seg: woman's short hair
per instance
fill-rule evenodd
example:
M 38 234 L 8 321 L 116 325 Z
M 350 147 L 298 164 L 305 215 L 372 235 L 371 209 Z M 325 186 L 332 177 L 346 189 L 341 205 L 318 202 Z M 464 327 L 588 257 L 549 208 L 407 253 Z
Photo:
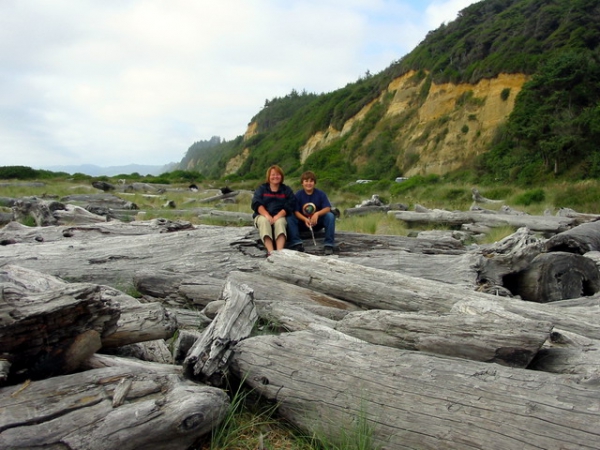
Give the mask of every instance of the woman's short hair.
M 283 184 L 284 180 L 284 173 L 281 167 L 277 165 L 272 165 L 267 169 L 266 174 L 266 183 L 269 183 L 269 180 L 272 169 L 273 170 L 277 172 L 281 175 L 282 179 L 281 181 Z

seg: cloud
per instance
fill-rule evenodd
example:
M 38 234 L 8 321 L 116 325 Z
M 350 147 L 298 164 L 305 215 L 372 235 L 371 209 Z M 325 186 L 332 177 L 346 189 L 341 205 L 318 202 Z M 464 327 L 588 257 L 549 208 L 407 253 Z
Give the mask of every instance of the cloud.
M 317 93 L 330 92 L 358 79 L 367 71 L 375 74 L 414 48 L 431 28 L 430 23 L 453 20 L 459 7 L 472 1 L 433 2 L 425 11 L 426 3 L 418 1 L 368 0 L 253 0 L 222 0 L 218 2 L 203 0 L 158 0 L 82 1 L 4 0 L 0 3 L 0 151 L 3 165 L 41 166 L 91 163 L 103 166 L 130 164 L 163 164 L 181 159 L 191 143 L 217 135 L 228 140 L 244 133 L 250 118 L 260 110 L 266 99 L 287 95 L 293 89 Z

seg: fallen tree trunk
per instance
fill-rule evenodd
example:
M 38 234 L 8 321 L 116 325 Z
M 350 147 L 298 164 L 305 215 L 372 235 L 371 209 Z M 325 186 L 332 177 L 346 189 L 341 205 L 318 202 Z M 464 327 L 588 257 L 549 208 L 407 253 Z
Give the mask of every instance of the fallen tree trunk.
M 550 322 L 559 328 L 586 336 L 593 339 L 600 339 L 600 313 L 594 309 L 554 307 L 552 303 L 548 304 L 539 304 L 515 299 L 476 292 L 463 287 L 366 267 L 335 259 L 318 257 L 296 252 L 283 250 L 275 253 L 260 265 L 260 272 L 266 276 L 304 287 L 351 302 L 365 309 L 378 309 L 413 312 L 449 313 L 459 302 L 483 305 L 496 304 L 510 312 L 530 319 Z
M 497 317 L 486 315 L 446 314 L 442 315 L 403 313 L 392 311 L 376 310 L 372 311 L 348 313 L 335 327 L 336 330 L 374 344 L 404 349 L 421 351 L 435 354 L 486 362 L 492 362 L 512 367 L 526 368 L 544 343 L 549 337 L 553 327 L 551 323 L 522 319 Z
M 225 393 L 219 389 L 191 384 L 177 376 L 160 373 L 153 373 L 151 364 L 139 369 L 132 367 L 112 367 L 87 371 L 0 389 L 0 448 L 14 450 L 40 448 L 60 448 L 98 450 L 137 450 L 141 448 L 151 450 L 186 450 L 200 437 L 211 431 L 224 417 L 229 402 Z
M 372 437 L 372 446 L 386 446 L 390 448 L 497 449 L 516 448 L 526 450 L 544 448 L 597 448 L 600 432 L 597 426 L 600 415 L 600 392 L 593 384 L 587 385 L 580 380 L 561 377 L 550 374 L 456 359 L 439 357 L 376 345 L 325 338 L 314 332 L 299 332 L 278 336 L 263 336 L 247 339 L 236 345 L 231 370 L 263 396 L 277 403 L 283 416 L 312 435 L 324 435 L 335 442 L 342 432 L 365 434 Z
M 553 236 L 546 241 L 546 250 L 549 252 L 563 251 L 582 255 L 588 252 L 600 250 L 600 221 L 597 220 L 592 222 L 582 224 Z
M 476 224 L 491 227 L 497 227 L 510 226 L 516 228 L 526 227 L 534 231 L 541 232 L 559 233 L 568 229 L 577 224 L 576 220 L 567 217 L 518 215 L 502 214 L 482 213 L 474 211 L 460 212 L 453 212 L 442 210 L 431 210 L 427 212 L 397 211 L 389 211 L 388 214 L 393 216 L 397 219 L 409 223 L 447 225 L 456 227 L 460 227 L 464 224 Z

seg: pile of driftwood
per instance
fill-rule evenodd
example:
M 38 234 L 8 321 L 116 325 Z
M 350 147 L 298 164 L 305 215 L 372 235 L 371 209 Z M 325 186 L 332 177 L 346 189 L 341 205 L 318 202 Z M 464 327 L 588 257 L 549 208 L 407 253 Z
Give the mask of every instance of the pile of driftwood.
M 600 224 L 595 217 L 563 217 L 554 232 L 524 226 L 508 238 L 489 246 L 469 246 L 450 236 L 428 238 L 337 233 L 335 255 L 321 257 L 322 235 L 305 243 L 306 254 L 285 250 L 266 258 L 253 227 L 194 226 L 188 223 L 163 220 L 26 227 L 13 221 L 0 230 L 0 448 L 138 449 L 186 449 L 221 423 L 230 401 L 223 388 L 229 379 L 241 380 L 267 400 L 277 403 L 280 415 L 308 432 L 334 439 L 366 428 L 377 448 L 527 449 L 552 448 L 597 448 L 600 437 L 600 279 L 599 274 Z M 270 334 L 256 333 L 261 327 L 277 331 Z

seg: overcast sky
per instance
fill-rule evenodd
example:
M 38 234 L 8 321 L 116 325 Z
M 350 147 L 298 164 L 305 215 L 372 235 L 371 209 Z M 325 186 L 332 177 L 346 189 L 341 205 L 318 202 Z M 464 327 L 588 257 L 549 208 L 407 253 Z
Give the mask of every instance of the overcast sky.
M 60 165 L 95 164 L 101 166 L 136 164 L 160 165 L 181 160 L 192 143 L 216 136 L 230 140 L 244 133 L 252 116 L 259 112 L 267 99 L 284 96 L 293 90 L 317 93 L 330 92 L 357 80 L 367 72 L 378 73 L 412 50 L 432 30 L 455 19 L 458 12 L 476 0 L 86 0 L 0 0 L 0 166 L 23 165 L 39 168 Z

